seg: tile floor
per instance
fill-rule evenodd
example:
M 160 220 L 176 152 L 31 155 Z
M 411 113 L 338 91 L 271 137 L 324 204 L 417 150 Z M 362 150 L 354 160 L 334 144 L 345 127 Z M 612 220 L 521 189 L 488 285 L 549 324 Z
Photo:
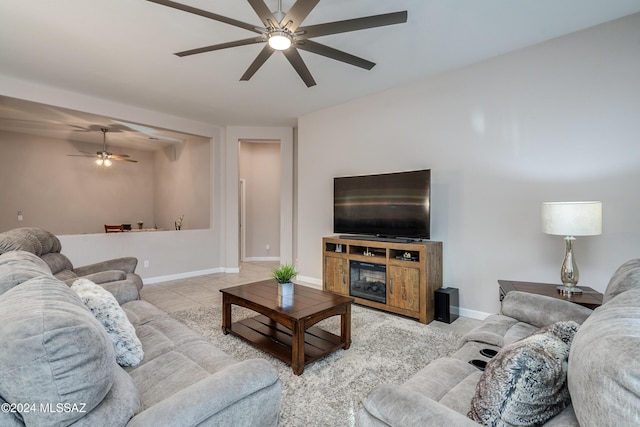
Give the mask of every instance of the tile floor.
M 279 264 L 275 262 L 246 262 L 240 264 L 240 273 L 219 273 L 153 284 L 145 285 L 141 292 L 141 298 L 148 301 L 169 313 L 197 307 L 209 306 L 222 304 L 220 289 L 270 278 L 272 268 Z M 461 335 L 476 326 L 481 321 L 469 318 L 461 317 L 450 324 L 435 321 L 430 323 L 431 326 L 439 327 Z

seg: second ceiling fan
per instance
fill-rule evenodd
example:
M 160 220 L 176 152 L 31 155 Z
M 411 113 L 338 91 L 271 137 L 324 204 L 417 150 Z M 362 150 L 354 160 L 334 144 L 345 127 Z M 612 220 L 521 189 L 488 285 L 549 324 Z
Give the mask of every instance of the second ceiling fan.
M 83 151 L 80 151 L 84 154 L 70 154 L 67 156 L 88 157 L 93 157 L 97 159 L 95 161 L 98 166 L 102 166 L 109 167 L 112 165 L 112 161 L 123 161 L 128 162 L 137 163 L 137 160 L 131 159 L 129 155 L 121 154 L 114 154 L 107 151 L 106 138 L 106 134 L 109 130 L 108 128 L 102 127 L 100 129 L 103 134 L 103 140 L 102 151 L 99 151 L 95 154 Z
M 307 86 L 312 88 L 316 83 L 298 51 L 300 49 L 369 70 L 374 67 L 375 63 L 319 43 L 309 39 L 317 37 L 407 22 L 407 11 L 389 13 L 308 26 L 300 26 L 304 20 L 320 0 L 297 0 L 286 14 L 281 10 L 281 0 L 278 1 L 278 10 L 272 13 L 263 0 L 247 0 L 261 20 L 264 27 L 256 26 L 200 9 L 169 0 L 148 0 L 148 1 L 208 18 L 259 34 L 250 38 L 202 47 L 175 53 L 179 57 L 246 45 L 261 43 L 265 43 L 264 47 L 239 80 L 248 81 L 275 51 L 281 51 Z

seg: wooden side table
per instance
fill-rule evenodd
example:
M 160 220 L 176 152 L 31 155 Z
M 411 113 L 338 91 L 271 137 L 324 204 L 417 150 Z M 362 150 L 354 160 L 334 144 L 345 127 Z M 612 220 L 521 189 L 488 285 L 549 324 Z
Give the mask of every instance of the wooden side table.
M 521 291 L 540 295 L 544 295 L 578 304 L 594 310 L 602 304 L 603 298 L 603 294 L 589 287 L 579 286 L 583 290 L 583 294 L 576 294 L 564 295 L 557 291 L 557 284 L 551 284 L 531 282 L 526 282 L 506 280 L 498 280 L 500 291 L 500 300 L 501 302 L 508 292 L 513 291 Z

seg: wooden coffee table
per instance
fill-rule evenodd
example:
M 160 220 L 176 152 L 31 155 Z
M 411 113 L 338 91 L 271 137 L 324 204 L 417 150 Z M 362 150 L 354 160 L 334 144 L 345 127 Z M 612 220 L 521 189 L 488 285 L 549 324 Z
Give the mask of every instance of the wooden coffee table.
M 351 343 L 351 310 L 352 298 L 300 285 L 294 285 L 294 292 L 292 296 L 279 297 L 275 279 L 258 282 L 222 289 L 223 301 L 222 329 L 224 334 L 231 333 L 290 365 L 295 375 L 302 374 L 305 366 L 341 348 L 348 349 Z M 338 336 L 312 325 L 335 315 L 341 315 L 341 334 Z M 231 309 L 234 304 L 255 311 L 261 315 L 232 323 Z

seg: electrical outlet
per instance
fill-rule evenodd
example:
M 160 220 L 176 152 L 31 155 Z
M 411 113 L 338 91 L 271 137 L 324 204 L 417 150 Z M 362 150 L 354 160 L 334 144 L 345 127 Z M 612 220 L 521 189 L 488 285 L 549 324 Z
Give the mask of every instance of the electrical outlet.
M 149 260 L 144 260 L 143 263 L 143 267 L 145 268 L 149 268 L 150 262 L 149 264 Z
M 17 212 L 17 219 L 18 221 L 22 221 L 23 219 L 23 213 L 21 210 Z
M 266 246 L 266 250 L 270 250 L 270 246 L 268 243 Z

